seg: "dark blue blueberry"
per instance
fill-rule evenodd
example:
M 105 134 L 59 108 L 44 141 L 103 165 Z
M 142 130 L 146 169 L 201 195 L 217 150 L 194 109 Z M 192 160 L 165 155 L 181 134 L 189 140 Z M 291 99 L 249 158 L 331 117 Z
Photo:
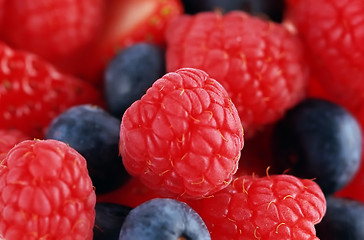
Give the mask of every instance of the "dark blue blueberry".
M 304 178 L 314 178 L 326 195 L 332 194 L 346 185 L 357 171 L 361 160 L 362 146 L 361 130 L 359 125 L 355 118 L 344 108 L 334 103 L 320 99 L 307 99 L 288 111 L 282 120 L 278 122 L 273 131 L 273 152 L 274 162 L 273 166 L 278 172 L 282 172 L 288 169 L 288 173 Z
M 208 11 L 219 10 L 225 13 L 235 10 L 242 10 L 249 13 L 267 18 L 273 21 L 278 22 L 282 22 L 285 6 L 285 0 L 181 0 L 185 8 L 185 12 L 189 14 L 194 14 L 199 12 Z
M 93 230 L 94 235 L 92 240 L 119 240 L 120 229 L 124 222 L 126 217 L 132 209 L 132 208 L 125 206 L 113 203 L 96 203 L 95 209 L 96 213 L 95 224 Z
M 104 81 L 105 96 L 108 107 L 108 109 L 112 115 L 120 119 L 127 108 L 135 101 L 141 98 L 152 84 L 166 73 L 165 66 L 165 54 L 164 49 L 149 43 L 139 43 L 124 49 L 117 54 L 107 67 L 105 71 L 105 83 Z
M 99 107 L 88 105 L 79 105 L 71 108 L 61 114 L 53 120 L 46 133 L 46 138 L 59 140 L 68 144 L 80 153 L 86 160 L 89 174 L 96 189 L 96 193 L 104 193 L 116 189 L 128 180 L 129 176 L 126 171 L 122 163 L 118 148 L 119 140 L 120 120 L 114 117 Z
M 325 215 L 320 223 L 316 225 L 317 236 L 322 240 L 364 240 L 364 204 L 360 202 L 352 200 L 340 198 L 332 197 L 327 197 L 327 210 Z
M 129 239 L 138 240 L 185 240 L 210 240 L 211 238 L 206 226 L 200 216 L 187 204 L 173 199 L 163 198 L 165 199 L 157 198 L 146 202 L 133 209 L 126 218 L 120 232 L 119 240 L 131 240 Z

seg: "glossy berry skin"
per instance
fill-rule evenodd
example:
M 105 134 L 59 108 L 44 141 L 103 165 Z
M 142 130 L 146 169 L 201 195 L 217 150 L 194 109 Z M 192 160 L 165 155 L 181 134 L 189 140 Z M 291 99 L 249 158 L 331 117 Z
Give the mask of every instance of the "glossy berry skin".
M 119 238 L 120 230 L 125 220 L 125 219 L 132 209 L 132 208 L 117 204 L 113 203 L 106 203 L 108 202 L 103 203 L 97 202 L 95 208 L 96 212 L 96 216 L 95 220 L 93 240 L 118 240 Z
M 121 119 L 122 116 L 126 109 L 135 101 L 141 98 L 145 93 L 148 88 L 152 86 L 153 82 L 161 77 L 166 73 L 164 51 L 161 47 L 150 43 L 138 43 L 124 49 L 119 52 L 108 65 L 105 71 L 105 78 L 104 85 L 106 101 L 108 106 L 108 110 L 116 117 Z
M 364 204 L 353 200 L 343 198 L 331 197 L 327 197 L 327 211 L 321 223 L 318 224 L 316 228 L 317 230 L 317 236 L 322 240 L 343 240 L 341 239 L 359 240 L 364 238 Z
M 94 210 L 96 198 L 92 183 L 87 170 L 85 159 L 76 151 L 64 143 L 56 140 L 28 140 L 20 143 L 10 150 L 6 157 L 0 164 L 0 236 L 8 240 L 32 240 L 45 238 L 54 239 L 80 239 L 91 240 L 95 214 Z
M 198 198 L 209 195 L 225 187 L 231 180 L 237 169 L 240 156 L 240 152 L 243 147 L 243 131 L 237 111 L 224 88 L 215 80 L 211 78 L 202 70 L 190 68 L 185 68 L 168 73 L 156 81 L 153 85 L 141 99 L 133 103 L 126 111 L 123 116 L 120 132 L 120 143 L 119 147 L 125 168 L 131 175 L 138 176 L 144 184 L 153 189 L 158 189 L 161 193 L 171 196 Z
M 52 65 L 35 55 L 28 53 L 14 50 L 0 42 L 0 79 L 2 79 L 0 85 L 0 127 L 8 129 L 16 128 L 32 138 L 43 139 L 46 128 L 50 123 L 52 119 L 70 107 L 75 105 L 87 103 L 96 104 L 100 104 L 101 100 L 99 92 L 91 85 L 79 79 L 61 73 Z
M 185 13 L 190 14 L 194 14 L 205 11 L 212 11 L 216 10 L 225 13 L 236 10 L 242 10 L 258 16 L 265 17 L 270 19 L 276 22 L 281 22 L 283 17 L 284 10 L 285 4 L 283 0 L 223 0 L 225 1 L 217 0 L 202 0 L 198 1 L 190 0 L 182 0 L 185 9 Z
M 132 210 L 126 218 L 120 232 L 119 240 L 127 240 L 132 239 L 139 240 L 143 240 L 147 239 L 152 240 L 158 240 L 162 239 L 167 240 L 185 239 L 194 240 L 210 240 L 211 238 L 206 226 L 199 215 L 187 204 L 173 199 L 163 198 L 156 198 L 144 203 Z
M 0 129 L 0 162 L 6 156 L 7 152 L 17 144 L 25 140 L 29 140 L 30 138 L 20 131 L 16 129 Z
M 364 2 L 360 0 L 287 0 L 287 7 L 286 21 L 291 22 L 295 27 L 306 47 L 309 56 L 313 71 L 317 74 L 319 80 L 327 91 L 335 96 L 336 101 L 348 108 L 356 108 L 361 106 L 364 98 L 363 92 L 364 88 L 364 49 L 360 43 L 364 41 L 363 23 L 364 19 L 362 13 L 364 10 Z
M 211 234 L 212 240 L 237 240 L 250 239 L 273 240 L 317 240 L 315 229 L 315 224 L 319 223 L 326 211 L 326 203 L 325 198 L 320 188 L 315 182 L 305 179 L 300 179 L 290 175 L 269 175 L 265 177 L 249 176 L 242 176 L 235 178 L 233 182 L 226 188 L 210 197 L 195 201 L 191 205 L 200 215 L 206 224 Z
M 25 50 L 41 56 L 54 64 L 63 61 L 72 61 L 72 57 L 85 50 L 87 46 L 94 41 L 102 26 L 103 12 L 103 0 L 60 0 L 56 1 L 48 0 L 15 0 L 13 1 L 5 1 L 3 17 L 4 24 L 1 30 L 4 39 L 8 44 L 17 49 Z
M 254 17 L 241 11 L 234 11 L 223 15 L 217 12 L 204 12 L 192 16 L 186 15 L 173 19 L 167 28 L 167 50 L 166 55 L 167 71 L 173 71 L 182 67 L 192 67 L 206 71 L 210 76 L 220 82 L 227 91 L 237 109 L 244 128 L 246 138 L 250 138 L 259 130 L 281 118 L 285 111 L 294 105 L 303 98 L 307 80 L 307 70 L 302 45 L 298 37 L 290 32 L 281 25 Z
M 361 129 L 355 118 L 346 110 L 337 104 L 321 99 L 306 99 L 285 114 L 287 115 L 276 125 L 273 135 L 273 147 L 275 164 L 280 171 L 289 170 L 289 173 L 305 178 L 315 178 L 325 194 L 328 195 L 337 191 L 347 184 L 353 177 L 358 170 L 361 161 L 362 143 Z
M 61 114 L 55 118 L 47 129 L 46 138 L 58 140 L 67 143 L 81 154 L 86 160 L 89 173 L 94 185 L 96 189 L 96 193 L 103 193 L 111 191 L 119 187 L 130 178 L 122 163 L 119 153 L 118 146 L 119 142 L 120 120 L 112 116 L 104 110 L 99 107 L 91 105 L 80 105 L 71 108 Z

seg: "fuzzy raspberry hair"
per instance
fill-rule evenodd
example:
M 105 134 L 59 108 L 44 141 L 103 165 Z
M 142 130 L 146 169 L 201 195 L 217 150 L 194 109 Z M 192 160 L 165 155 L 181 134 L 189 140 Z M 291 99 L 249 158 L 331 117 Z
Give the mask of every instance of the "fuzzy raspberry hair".
M 27 140 L 18 144 L 8 152 L 7 156 L 0 163 L 0 235 L 7 240 L 60 239 L 91 240 L 93 235 L 92 229 L 94 224 L 96 195 L 86 167 L 86 160 L 76 151 L 64 143 L 54 140 Z
M 326 211 L 326 202 L 325 197 L 319 186 L 311 180 L 305 179 L 300 179 L 290 175 L 274 175 L 265 177 L 243 176 L 237 177 L 228 187 L 210 197 L 191 203 L 194 208 L 201 216 L 210 230 L 212 240 L 238 240 L 249 239 L 272 240 L 318 240 L 314 225 L 320 222 Z
M 144 184 L 153 189 L 157 189 L 164 194 L 183 197 L 198 198 L 211 194 L 227 186 L 232 179 L 233 175 L 237 170 L 241 150 L 244 142 L 241 123 L 236 109 L 223 87 L 215 80 L 209 77 L 205 72 L 198 69 L 185 68 L 167 74 L 155 82 L 142 98 L 131 105 L 124 114 L 121 125 L 119 149 L 126 169 L 131 175 L 138 176 Z

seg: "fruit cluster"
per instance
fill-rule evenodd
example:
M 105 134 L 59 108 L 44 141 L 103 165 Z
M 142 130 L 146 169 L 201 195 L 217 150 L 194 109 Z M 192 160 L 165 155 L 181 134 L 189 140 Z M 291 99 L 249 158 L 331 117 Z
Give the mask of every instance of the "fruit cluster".
M 364 2 L 360 0 L 200 0 L 0 0 L 0 239 L 13 240 L 63 239 L 78 240 L 128 240 L 132 239 L 201 240 L 231 240 L 250 239 L 273 240 L 363 239 L 364 205 L 364 168 L 362 151 L 364 127 L 364 49 L 360 43 L 364 37 Z

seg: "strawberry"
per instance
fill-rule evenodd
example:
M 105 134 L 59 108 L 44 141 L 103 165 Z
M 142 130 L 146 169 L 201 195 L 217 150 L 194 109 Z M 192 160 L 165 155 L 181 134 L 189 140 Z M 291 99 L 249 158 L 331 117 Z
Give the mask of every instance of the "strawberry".
M 14 50 L 0 42 L 0 127 L 7 129 L 14 128 L 22 131 L 27 135 L 33 138 L 42 138 L 46 128 L 53 118 L 71 106 L 84 103 L 99 104 L 100 100 L 100 94 L 92 85 L 68 75 L 63 74 L 54 68 L 55 67 L 33 54 Z
M 105 24 L 102 32 L 90 55 L 86 58 L 87 64 L 82 63 L 80 74 L 84 75 L 86 79 L 100 80 L 102 72 L 109 61 L 114 57 L 117 52 L 125 47 L 138 42 L 150 42 L 156 44 L 163 45 L 165 41 L 164 33 L 167 23 L 174 17 L 182 14 L 183 10 L 181 0 L 110 0 L 107 6 Z

